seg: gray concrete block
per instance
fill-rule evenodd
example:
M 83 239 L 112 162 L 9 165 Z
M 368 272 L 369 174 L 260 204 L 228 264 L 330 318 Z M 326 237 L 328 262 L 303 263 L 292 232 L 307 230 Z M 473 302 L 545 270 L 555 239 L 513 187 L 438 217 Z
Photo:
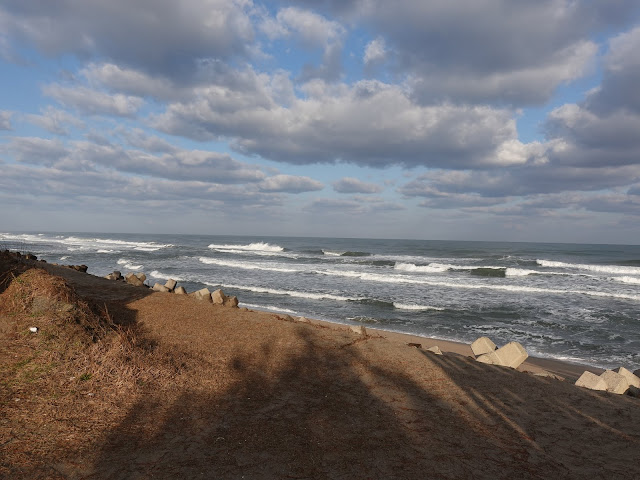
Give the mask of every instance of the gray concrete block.
M 622 375 L 611 370 L 607 370 L 601 374 L 600 378 L 605 381 L 606 385 L 606 391 L 617 394 L 623 394 L 629 389 L 629 384 L 626 378 Z
M 355 333 L 360 335 L 365 336 L 367 335 L 365 327 L 361 325 L 353 325 L 355 326 L 350 326 L 350 330 Z
M 177 281 L 172 279 L 169 279 L 165 284 L 164 286 L 169 290 L 172 291 L 174 290 L 177 284 Z
M 607 384 L 605 380 L 598 376 L 590 372 L 585 371 L 576 382 L 574 385 L 594 390 L 607 391 Z
M 184 287 L 180 286 L 178 287 L 176 287 L 174 291 L 175 294 L 186 295 L 187 293 Z
M 197 291 L 192 294 L 196 299 L 204 301 L 211 302 L 212 301 L 211 294 L 207 288 L 203 288 L 203 289 Z
M 430 347 L 425 349 L 426 351 L 431 352 L 437 355 L 442 355 L 442 352 L 438 346 L 436 345 L 437 346 Z
M 471 348 L 475 356 L 478 356 L 495 351 L 497 347 L 494 342 L 487 337 L 480 337 L 471 344 Z

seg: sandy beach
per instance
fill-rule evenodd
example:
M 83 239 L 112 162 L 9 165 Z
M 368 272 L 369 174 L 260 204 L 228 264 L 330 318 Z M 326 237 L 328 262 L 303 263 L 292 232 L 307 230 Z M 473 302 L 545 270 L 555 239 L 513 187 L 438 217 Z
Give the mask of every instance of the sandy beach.
M 599 373 L 598 369 L 551 360 L 530 358 L 517 370 L 475 362 L 468 345 L 369 329 L 364 337 L 343 326 L 317 321 L 302 323 L 282 315 L 214 305 L 186 296 L 157 292 L 38 262 L 17 262 L 4 255 L 0 272 L 0 382 L 0 478 L 110 479 L 135 478 L 433 478 L 438 479 L 537 478 L 640 478 L 640 399 L 582 389 L 573 384 L 585 369 Z M 424 350 L 436 344 L 445 354 L 440 356 Z M 534 375 L 545 371 L 565 379 Z

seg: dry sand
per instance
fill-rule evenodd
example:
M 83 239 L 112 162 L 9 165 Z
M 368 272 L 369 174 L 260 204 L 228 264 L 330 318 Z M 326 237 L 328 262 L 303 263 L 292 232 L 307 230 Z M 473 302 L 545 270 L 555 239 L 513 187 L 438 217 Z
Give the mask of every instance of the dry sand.
M 20 408 L 10 401 L 0 404 L 7 421 L 0 421 L 0 457 L 13 458 L 18 451 L 41 457 L 37 467 L 30 469 L 16 461 L 0 461 L 0 470 L 22 478 L 128 479 L 157 478 L 323 478 L 546 479 L 640 479 L 640 399 L 586 390 L 573 386 L 584 367 L 533 358 L 520 370 L 536 371 L 542 368 L 568 379 L 564 381 L 473 361 L 468 345 L 372 330 L 364 338 L 341 326 L 314 321 L 308 324 L 289 321 L 285 316 L 216 306 L 178 295 L 158 293 L 45 264 L 50 273 L 64 277 L 79 295 L 94 305 L 104 305 L 117 323 L 134 325 L 147 342 L 177 358 L 172 382 L 146 382 L 115 400 L 94 384 L 95 396 L 78 398 L 78 412 L 68 427 L 53 412 L 49 430 L 40 430 L 52 437 L 52 446 L 38 452 L 25 424 L 13 420 Z M 446 353 L 440 357 L 423 349 L 436 344 Z M 422 343 L 422 350 L 406 343 Z

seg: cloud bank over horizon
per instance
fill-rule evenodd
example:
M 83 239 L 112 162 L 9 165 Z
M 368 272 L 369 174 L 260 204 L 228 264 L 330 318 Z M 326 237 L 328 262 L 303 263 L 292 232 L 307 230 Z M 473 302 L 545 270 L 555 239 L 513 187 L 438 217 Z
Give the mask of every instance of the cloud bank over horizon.
M 0 111 L 0 198 L 6 207 L 0 218 L 4 230 L 67 230 L 391 237 L 400 238 L 637 243 L 640 232 L 640 65 L 640 5 L 630 0 L 599 6 L 587 1 L 549 0 L 534 3 L 491 0 L 480 2 L 399 0 L 304 1 L 210 0 L 111 2 L 65 0 L 54 5 L 47 2 L 12 3 L 0 7 L 0 62 L 3 72 Z

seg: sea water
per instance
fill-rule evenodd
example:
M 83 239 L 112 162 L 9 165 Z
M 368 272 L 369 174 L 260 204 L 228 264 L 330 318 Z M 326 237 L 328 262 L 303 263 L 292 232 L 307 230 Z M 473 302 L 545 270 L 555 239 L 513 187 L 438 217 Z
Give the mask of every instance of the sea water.
M 469 343 L 479 336 L 488 336 L 498 345 L 511 341 L 520 341 L 531 355 L 555 358 L 609 368 L 623 366 L 632 370 L 640 368 L 640 246 L 458 241 L 224 236 L 61 233 L 4 233 L 0 235 L 0 246 L 28 251 L 49 262 L 88 265 L 90 273 L 101 277 L 115 270 L 146 273 L 150 285 L 173 278 L 189 291 L 206 287 L 239 297 L 240 306 L 314 318 Z

